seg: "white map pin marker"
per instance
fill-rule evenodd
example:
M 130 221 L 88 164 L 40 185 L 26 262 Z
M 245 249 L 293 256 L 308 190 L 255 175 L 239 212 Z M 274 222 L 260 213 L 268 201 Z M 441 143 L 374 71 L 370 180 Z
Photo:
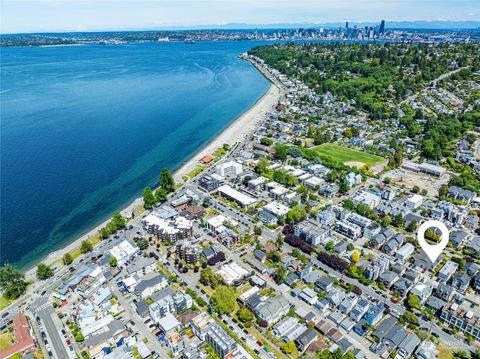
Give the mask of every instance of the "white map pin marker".
M 430 220 L 423 223 L 418 229 L 417 236 L 419 244 L 433 264 L 435 262 L 447 245 L 449 241 L 449 233 L 448 229 L 442 222 L 434 220 Z M 435 245 L 431 245 L 426 242 L 424 235 L 426 230 L 433 227 L 439 229 L 441 233 L 441 241 Z

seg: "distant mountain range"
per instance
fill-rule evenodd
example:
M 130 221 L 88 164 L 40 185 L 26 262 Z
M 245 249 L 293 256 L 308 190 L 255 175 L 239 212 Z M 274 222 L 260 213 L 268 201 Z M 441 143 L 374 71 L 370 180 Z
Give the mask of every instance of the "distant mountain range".
M 210 24 L 199 25 L 177 26 L 156 26 L 121 28 L 108 28 L 85 31 L 64 31 L 60 30 L 44 32 L 44 31 L 28 33 L 31 34 L 90 33 L 117 32 L 170 31 L 189 31 L 212 30 L 219 30 L 230 31 L 228 30 L 254 31 L 255 29 L 268 30 L 295 29 L 300 28 L 345 28 L 345 22 L 320 22 L 310 23 L 293 22 L 291 23 L 254 24 L 242 23 Z M 417 30 L 476 30 L 480 31 L 480 21 L 446 21 L 438 20 L 398 21 L 386 21 L 385 29 L 390 30 L 394 29 Z M 349 27 L 379 26 L 381 19 L 376 22 L 361 22 L 349 21 Z M 0 36 L 21 35 L 27 35 L 26 33 L 8 34 L 0 34 Z
M 251 29 L 271 29 L 294 28 L 320 28 L 318 27 L 328 28 L 345 27 L 345 22 L 326 23 L 318 22 L 316 23 L 286 23 L 264 24 L 256 24 L 234 23 L 211 25 L 181 26 L 162 28 L 166 30 L 189 30 L 212 29 L 234 30 Z M 386 28 L 389 29 L 449 29 L 480 29 L 480 21 L 444 21 L 440 20 L 430 21 L 425 20 L 413 21 L 394 21 L 390 22 L 386 19 Z M 380 18 L 378 22 L 349 22 L 350 27 L 356 26 L 360 27 L 369 26 L 375 26 L 380 24 Z M 147 30 L 154 30 L 153 28 L 151 29 L 144 29 Z

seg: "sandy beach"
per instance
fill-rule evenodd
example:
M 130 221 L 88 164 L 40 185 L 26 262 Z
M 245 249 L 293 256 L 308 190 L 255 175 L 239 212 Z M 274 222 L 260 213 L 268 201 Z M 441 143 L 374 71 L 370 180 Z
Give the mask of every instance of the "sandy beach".
M 264 115 L 271 110 L 278 102 L 280 91 L 275 85 L 271 85 L 265 94 L 252 106 L 216 137 L 186 162 L 178 169 L 174 172 L 174 177 L 176 181 L 180 182 L 183 176 L 187 174 L 191 171 L 199 164 L 199 160 L 205 156 L 212 153 L 217 149 L 225 144 L 231 145 L 242 140 L 247 136 L 251 134 L 261 120 L 264 119 Z
M 212 153 L 218 148 L 226 144 L 232 145 L 243 140 L 247 136 L 253 132 L 259 122 L 263 120 L 266 113 L 272 111 L 274 107 L 277 103 L 282 93 L 279 87 L 272 82 L 269 88 L 262 97 L 219 134 L 193 156 L 180 166 L 173 174 L 175 181 L 181 182 L 183 177 L 192 170 L 199 164 L 199 160 L 205 156 Z M 64 254 L 72 251 L 79 247 L 82 241 L 87 240 L 96 235 L 99 230 L 107 224 L 110 219 L 108 219 L 65 247 L 51 253 L 41 261 L 47 264 L 51 264 L 62 258 Z M 122 215 L 129 216 L 134 209 L 143 203 L 143 198 L 139 197 L 121 211 Z M 36 279 L 36 265 L 25 272 L 27 279 Z M 266 74 L 255 66 L 258 70 L 268 78 Z

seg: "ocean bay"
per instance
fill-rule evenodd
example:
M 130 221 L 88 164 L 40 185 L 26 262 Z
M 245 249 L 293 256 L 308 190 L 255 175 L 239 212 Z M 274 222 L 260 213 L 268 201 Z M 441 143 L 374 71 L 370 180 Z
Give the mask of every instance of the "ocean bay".
M 1 260 L 27 267 L 53 250 L 60 248 L 97 225 L 141 194 L 144 186 L 155 184 L 163 166 L 174 170 L 232 122 L 239 115 L 258 100 L 269 87 L 269 82 L 248 63 L 239 59 L 237 55 L 260 43 L 248 42 L 207 42 L 195 44 L 162 43 L 2 49 L 1 82 Z

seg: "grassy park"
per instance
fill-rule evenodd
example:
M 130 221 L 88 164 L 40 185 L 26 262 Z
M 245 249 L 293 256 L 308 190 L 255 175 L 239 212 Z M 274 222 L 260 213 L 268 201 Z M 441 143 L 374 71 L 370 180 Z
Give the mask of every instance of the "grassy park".
M 309 149 L 316 154 L 321 157 L 328 157 L 336 161 L 343 163 L 347 165 L 360 167 L 364 165 L 371 167 L 379 164 L 385 161 L 385 159 L 379 156 L 345 147 L 338 145 L 330 143 L 326 143 L 323 144 Z

